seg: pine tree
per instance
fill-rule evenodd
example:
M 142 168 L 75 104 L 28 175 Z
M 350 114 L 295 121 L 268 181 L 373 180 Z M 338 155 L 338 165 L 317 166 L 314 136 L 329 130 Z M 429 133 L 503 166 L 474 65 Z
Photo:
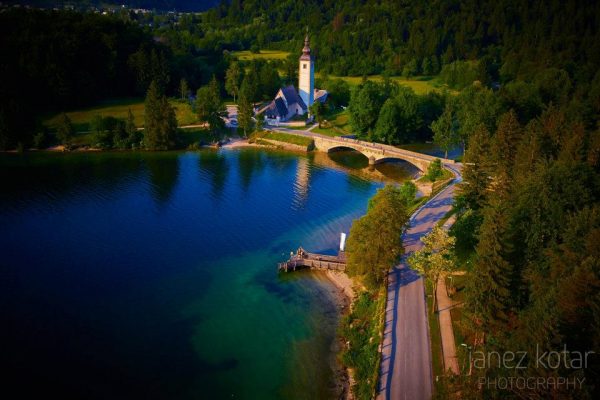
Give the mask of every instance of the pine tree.
M 496 201 L 486 211 L 483 223 L 480 229 L 479 242 L 476 249 L 477 261 L 473 271 L 468 282 L 466 294 L 467 308 L 473 319 L 483 332 L 489 332 L 507 322 L 511 295 L 510 288 L 513 269 L 510 263 L 505 259 L 506 245 L 505 233 L 508 225 L 505 213 L 505 202 Z
M 243 132 L 245 137 L 247 137 L 248 133 L 252 130 L 253 126 L 253 110 L 252 105 L 247 96 L 244 89 L 240 93 L 238 105 L 238 123 L 239 127 Z
M 220 86 L 214 75 L 209 84 L 198 89 L 196 99 L 196 109 L 200 120 L 208 123 L 210 129 L 213 134 L 217 134 L 225 125 L 223 118 L 226 114 L 226 110 L 220 94 Z
M 518 121 L 516 113 L 512 110 L 511 110 L 500 117 L 497 130 L 493 144 L 492 154 L 496 155 L 496 171 L 498 176 L 508 178 L 512 176 L 512 169 L 517 151 L 518 146 L 522 136 L 522 128 Z
M 171 106 L 169 102 L 167 97 L 163 95 L 161 102 L 161 113 L 162 117 L 161 132 L 162 147 L 165 149 L 170 149 L 176 146 L 177 142 L 177 128 L 178 124 L 174 107 Z
M 235 104 L 236 98 L 240 91 L 243 78 L 243 70 L 240 68 L 238 63 L 235 62 L 230 65 L 226 72 L 225 85 L 226 92 L 232 96 Z
M 148 90 L 145 103 L 145 113 L 144 144 L 147 149 L 152 150 L 166 150 L 173 147 L 176 143 L 177 127 L 177 121 L 174 109 L 170 104 L 167 98 L 159 89 L 159 85 L 153 81 Z
M 146 96 L 144 114 L 145 118 L 144 135 L 144 144 L 147 149 L 153 150 L 158 148 L 160 143 L 159 132 L 160 106 L 160 92 L 156 82 L 152 81 L 149 86 Z
M 460 191 L 469 209 L 477 210 L 484 206 L 487 193 L 488 186 L 490 182 L 489 177 L 493 170 L 488 160 L 490 149 L 490 135 L 484 125 L 479 125 L 472 134 L 469 147 L 468 147 L 464 157 L 464 167 L 462 173 L 464 182 L 461 186 Z
M 452 108 L 447 105 L 441 116 L 431 124 L 431 128 L 434 133 L 433 139 L 435 144 L 439 146 L 445 153 L 445 158 L 448 158 L 448 152 L 452 147 L 458 143 L 457 127 Z

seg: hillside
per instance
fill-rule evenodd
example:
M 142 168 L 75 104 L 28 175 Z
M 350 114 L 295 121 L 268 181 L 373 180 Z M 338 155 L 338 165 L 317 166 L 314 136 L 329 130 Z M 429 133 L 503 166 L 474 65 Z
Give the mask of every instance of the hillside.
M 162 11 L 174 11 L 193 12 L 204 11 L 218 4 L 218 0 L 129 0 L 117 1 L 85 0 L 72 0 L 68 1 L 50 0 L 10 0 L 4 3 L 11 4 L 24 4 L 39 7 L 49 8 L 67 5 L 84 6 L 100 6 L 109 4 L 126 5 L 130 8 L 139 8 Z

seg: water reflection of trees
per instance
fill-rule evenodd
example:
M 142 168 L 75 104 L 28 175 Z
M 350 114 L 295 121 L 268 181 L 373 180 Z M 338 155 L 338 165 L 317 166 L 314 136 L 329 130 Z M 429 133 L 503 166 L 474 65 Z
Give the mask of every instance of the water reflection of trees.
M 254 174 L 263 170 L 265 166 L 265 162 L 263 156 L 263 152 L 252 149 L 244 149 L 239 151 L 238 161 L 239 169 L 240 183 L 243 191 L 247 193 Z
M 198 153 L 199 155 L 198 161 L 201 172 L 207 174 L 210 178 L 213 196 L 213 198 L 220 199 L 224 190 L 230 168 L 227 158 L 221 151 L 216 151 L 208 149 Z
M 105 194 L 124 190 L 129 183 L 128 177 L 138 175 L 141 169 L 141 156 L 128 153 L 71 153 L 67 154 L 57 153 L 32 153 L 23 155 L 9 154 L 0 156 L 0 179 L 3 185 L 2 196 L 6 200 L 16 199 L 37 198 L 41 195 L 50 195 L 57 200 L 65 195 L 76 191 L 81 193 L 101 189 Z
M 171 196 L 177 183 L 179 172 L 179 161 L 177 153 L 170 152 L 166 153 L 148 153 L 144 159 L 149 175 L 151 187 L 151 194 L 158 205 L 167 203 Z

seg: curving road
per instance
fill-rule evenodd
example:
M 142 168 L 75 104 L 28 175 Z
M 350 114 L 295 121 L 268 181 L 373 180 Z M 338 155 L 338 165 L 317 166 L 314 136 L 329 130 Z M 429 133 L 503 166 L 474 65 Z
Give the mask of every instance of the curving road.
M 410 254 L 422 247 L 421 237 L 429 233 L 432 229 L 451 209 L 456 186 L 462 179 L 460 171 L 463 165 L 456 163 L 445 163 L 444 167 L 451 171 L 455 176 L 454 181 L 430 200 L 413 214 L 409 221 L 409 227 L 403 235 L 405 254 L 400 263 L 390 271 L 388 282 L 384 334 L 381 353 L 380 376 L 377 399 L 396 400 L 402 399 L 413 400 L 428 400 L 432 397 L 433 381 L 430 342 L 426 300 L 423 279 L 414 271 L 408 267 L 405 261 Z M 309 131 L 280 128 L 274 130 L 302 136 L 316 137 L 321 135 Z
M 444 165 L 455 174 L 455 180 L 413 214 L 409 222 L 410 227 L 403 235 L 405 254 L 400 263 L 389 274 L 383 343 L 379 387 L 376 399 L 408 399 L 413 400 L 430 399 L 432 395 L 432 376 L 431 355 L 426 301 L 423 280 L 417 273 L 408 267 L 405 261 L 410 254 L 422 247 L 421 237 L 427 234 L 447 212 L 451 209 L 455 190 L 455 184 L 461 181 L 460 164 Z

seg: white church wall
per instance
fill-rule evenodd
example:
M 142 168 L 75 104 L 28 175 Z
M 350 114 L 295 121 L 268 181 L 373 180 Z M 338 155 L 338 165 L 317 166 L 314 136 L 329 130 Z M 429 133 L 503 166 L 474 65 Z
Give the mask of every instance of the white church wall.
M 311 60 L 300 60 L 299 67 L 299 94 L 304 102 L 308 107 L 313 104 L 314 100 L 314 62 Z

